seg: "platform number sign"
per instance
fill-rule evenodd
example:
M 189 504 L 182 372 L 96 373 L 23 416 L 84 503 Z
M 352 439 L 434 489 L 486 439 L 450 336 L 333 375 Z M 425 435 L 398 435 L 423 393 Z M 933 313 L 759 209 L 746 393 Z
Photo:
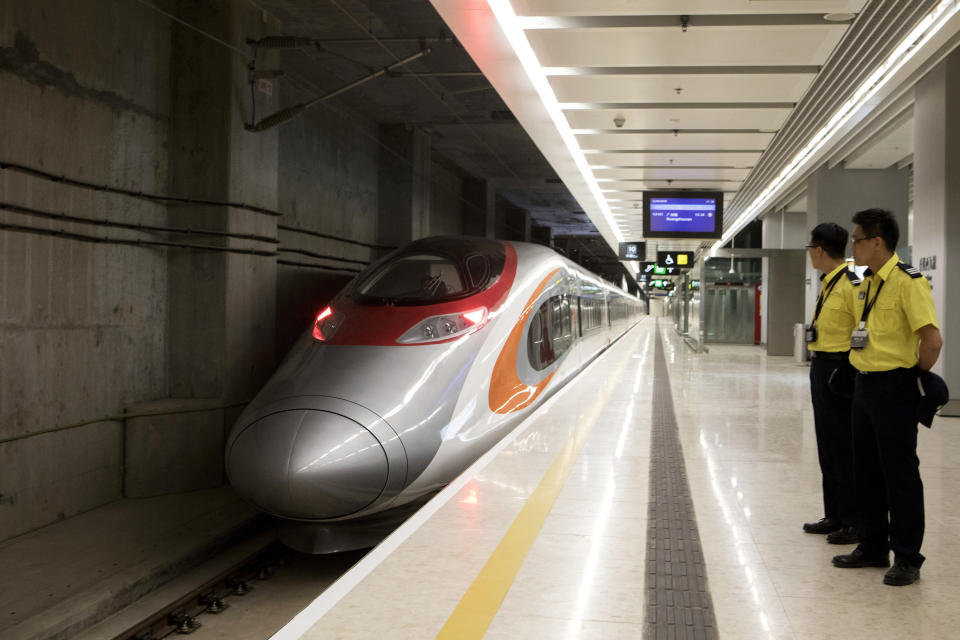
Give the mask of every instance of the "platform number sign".
M 622 260 L 640 260 L 645 257 L 645 242 L 620 242 L 618 256 Z

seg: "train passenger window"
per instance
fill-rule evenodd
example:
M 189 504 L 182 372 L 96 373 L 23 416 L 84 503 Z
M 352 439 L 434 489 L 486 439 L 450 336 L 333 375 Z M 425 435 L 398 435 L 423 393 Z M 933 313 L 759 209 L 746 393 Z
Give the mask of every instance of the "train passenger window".
M 581 318 L 581 334 L 586 334 L 591 331 L 598 329 L 602 323 L 603 301 L 602 297 L 597 297 L 589 295 L 585 295 L 580 298 Z
M 568 296 L 555 296 L 543 302 L 533 316 L 528 334 L 528 358 L 531 365 L 537 371 L 543 370 L 567 352 L 573 343 L 572 315 Z
M 357 278 L 351 290 L 352 297 L 361 304 L 376 305 L 426 305 L 464 298 L 484 290 L 496 282 L 503 271 L 506 259 L 506 247 L 500 242 L 477 238 L 433 237 L 416 241 L 394 252 L 369 268 Z

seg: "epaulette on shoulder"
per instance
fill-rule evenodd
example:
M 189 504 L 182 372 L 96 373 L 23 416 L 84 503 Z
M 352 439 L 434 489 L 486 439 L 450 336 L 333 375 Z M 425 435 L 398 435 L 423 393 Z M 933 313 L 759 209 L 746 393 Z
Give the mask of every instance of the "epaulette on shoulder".
M 858 277 L 855 271 L 851 270 L 847 270 L 845 273 L 847 277 L 850 281 L 853 286 L 858 286 L 862 283 L 862 279 Z
M 921 278 L 922 274 L 919 270 L 912 266 L 908 264 L 902 262 L 898 262 L 897 265 L 900 269 L 906 273 L 912 278 Z

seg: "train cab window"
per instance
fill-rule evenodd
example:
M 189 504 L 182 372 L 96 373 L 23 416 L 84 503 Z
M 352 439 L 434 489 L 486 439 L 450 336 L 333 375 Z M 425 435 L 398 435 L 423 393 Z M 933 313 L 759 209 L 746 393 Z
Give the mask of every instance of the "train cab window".
M 572 315 L 568 296 L 554 296 L 543 303 L 533 316 L 528 334 L 528 358 L 531 365 L 537 371 L 543 370 L 567 352 L 573 343 Z
M 414 254 L 400 257 L 387 265 L 372 277 L 362 282 L 358 288 L 360 295 L 367 297 L 394 299 L 406 299 L 415 298 L 424 300 L 441 299 L 462 293 L 465 287 L 454 264 L 440 256 L 425 254 Z
M 358 303 L 372 305 L 425 305 L 454 300 L 473 295 L 491 286 L 501 275 L 505 262 L 505 249 L 502 243 L 485 239 L 436 237 L 416 241 L 388 256 L 359 276 L 351 293 Z

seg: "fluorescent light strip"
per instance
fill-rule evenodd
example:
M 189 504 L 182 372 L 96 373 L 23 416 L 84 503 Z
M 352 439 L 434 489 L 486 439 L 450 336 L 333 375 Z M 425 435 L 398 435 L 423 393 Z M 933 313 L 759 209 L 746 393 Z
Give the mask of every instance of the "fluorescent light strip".
M 592 194 L 603 217 L 611 229 L 618 242 L 623 242 L 624 238 L 618 226 L 611 216 L 594 176 L 559 105 L 558 101 L 541 66 L 520 25 L 520 20 L 515 13 L 509 0 L 488 0 L 489 6 L 533 85 Z
M 803 168 L 808 161 L 835 136 L 857 111 L 883 87 L 960 9 L 960 0 L 943 0 L 912 30 L 888 57 L 857 89 L 854 93 L 834 114 L 825 126 L 813 136 L 776 178 L 772 180 L 713 246 L 714 251 L 728 242 L 766 206 L 784 185 Z

